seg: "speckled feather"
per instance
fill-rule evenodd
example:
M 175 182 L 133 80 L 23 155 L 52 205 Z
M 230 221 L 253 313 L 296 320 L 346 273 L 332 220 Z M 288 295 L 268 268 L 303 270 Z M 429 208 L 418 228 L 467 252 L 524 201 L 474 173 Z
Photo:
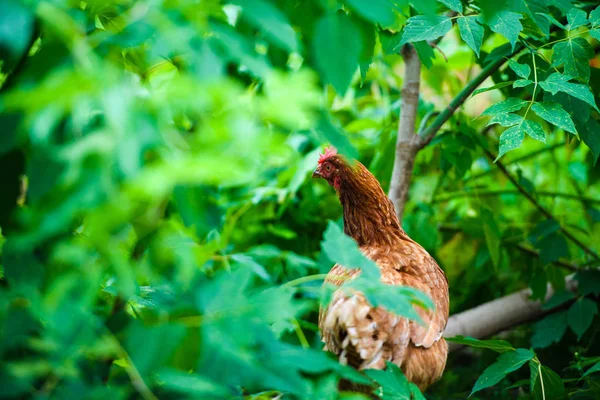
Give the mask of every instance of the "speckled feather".
M 380 307 L 372 307 L 362 294 L 357 292 L 350 294 L 337 289 L 328 307 L 320 312 L 319 325 L 326 350 L 337 354 L 341 363 L 350 365 L 358 369 L 384 369 L 387 361 L 391 361 L 402 369 L 407 378 L 424 390 L 442 376 L 449 348 L 442 335 L 447 323 L 449 308 L 448 285 L 446 277 L 433 258 L 401 229 L 392 202 L 388 199 L 374 176 L 359 161 L 352 165 L 335 153 L 319 164 L 332 163 L 334 172 L 328 181 L 339 183 L 335 187 L 344 210 L 344 231 L 356 240 L 364 254 L 378 265 L 381 271 L 381 281 L 387 284 L 411 286 L 422 291 L 434 301 L 435 310 L 417 309 L 425 325 L 397 316 Z M 361 271 L 336 264 L 329 273 L 326 281 L 339 286 L 343 282 L 358 275 Z

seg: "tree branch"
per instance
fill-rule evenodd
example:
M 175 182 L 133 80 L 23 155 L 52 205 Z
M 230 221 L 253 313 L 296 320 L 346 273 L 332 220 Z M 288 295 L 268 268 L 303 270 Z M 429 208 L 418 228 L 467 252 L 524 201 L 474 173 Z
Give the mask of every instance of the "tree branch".
M 465 102 L 475 89 L 512 57 L 519 53 L 525 48 L 521 43 L 517 44 L 514 52 L 507 57 L 503 57 L 492 62 L 482 69 L 480 73 L 465 86 L 465 87 L 449 104 L 437 117 L 430 126 L 420 133 L 424 140 L 428 140 L 436 134 L 443 125 L 464 102 Z
M 408 194 L 408 190 L 414 166 L 415 157 L 421 146 L 421 141 L 419 136 L 415 132 L 415 124 L 417 115 L 419 96 L 421 64 L 413 45 L 405 45 L 402 50 L 402 55 L 405 62 L 405 69 L 404 80 L 401 92 L 401 100 L 400 117 L 396 145 L 395 157 L 389 192 L 389 196 L 395 207 L 399 219 L 401 221 Z
M 496 161 L 495 164 L 524 197 L 528 199 L 540 213 L 549 219 L 558 220 L 545 208 L 522 186 L 518 182 L 510 173 L 506 168 L 501 161 Z M 586 253 L 595 259 L 600 261 L 600 255 L 576 238 L 573 234 L 561 225 L 559 229 L 565 237 L 566 237 L 579 247 Z M 494 161 L 495 159 L 493 154 L 487 149 L 482 147 L 483 150 L 487 157 Z
M 543 310 L 540 300 L 530 301 L 531 289 L 524 289 L 517 292 L 486 303 L 466 311 L 452 315 L 449 320 L 443 337 L 452 337 L 457 335 L 473 337 L 477 339 L 482 339 L 518 325 L 535 319 L 552 310 Z M 572 292 L 577 291 L 577 283 L 571 274 L 565 278 L 566 289 Z M 545 301 L 551 298 L 554 293 L 552 286 L 548 284 Z M 450 352 L 459 349 L 462 345 L 449 342 Z

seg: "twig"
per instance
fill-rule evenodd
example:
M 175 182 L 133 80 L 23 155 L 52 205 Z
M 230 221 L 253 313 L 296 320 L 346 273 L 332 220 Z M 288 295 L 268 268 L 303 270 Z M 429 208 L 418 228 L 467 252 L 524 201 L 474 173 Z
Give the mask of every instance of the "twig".
M 421 136 L 427 141 L 430 136 L 434 136 L 440 129 L 443 125 L 453 114 L 469 97 L 474 90 L 505 63 L 511 58 L 521 52 L 525 48 L 521 43 L 517 44 L 514 52 L 507 57 L 503 57 L 489 64 L 472 80 L 464 88 L 437 117 L 428 128 L 421 133 Z
M 500 170 L 525 198 L 527 198 L 542 215 L 549 219 L 559 221 L 545 208 L 521 185 L 518 182 L 510 173 L 506 168 L 502 162 L 498 160 L 495 164 Z M 566 237 L 583 250 L 583 251 L 597 260 L 600 260 L 600 256 L 593 250 L 587 246 L 578 239 L 569 231 L 561 225 L 559 229 L 563 234 Z M 488 158 L 494 161 L 495 159 L 494 155 L 487 149 L 482 147 L 482 149 Z
M 562 267 L 569 270 L 573 272 L 579 271 L 580 269 L 577 265 L 571 264 L 567 262 L 558 260 L 557 261 L 553 261 L 552 264 Z M 523 252 L 535 257 L 540 258 L 540 254 L 538 250 L 532 249 L 528 247 L 523 244 L 518 244 L 514 247 L 516 247 Z
M 489 197 L 505 195 L 517 195 L 522 193 L 518 190 L 486 190 L 470 191 L 471 188 L 465 188 L 464 191 L 451 193 L 436 198 L 431 201 L 431 203 L 437 203 L 446 202 L 457 198 L 472 197 Z M 556 197 L 568 199 L 576 201 L 586 202 L 590 204 L 600 204 L 600 199 L 596 199 L 588 197 L 565 193 L 545 191 L 535 191 L 535 196 L 546 197 Z

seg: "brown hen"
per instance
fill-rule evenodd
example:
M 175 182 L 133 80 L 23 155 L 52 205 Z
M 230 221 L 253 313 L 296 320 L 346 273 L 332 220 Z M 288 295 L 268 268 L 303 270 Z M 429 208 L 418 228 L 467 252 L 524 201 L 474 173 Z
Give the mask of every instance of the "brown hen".
M 372 307 L 361 293 L 348 294 L 340 290 L 336 291 L 327 309 L 320 310 L 319 327 L 326 350 L 337 354 L 341 363 L 350 365 L 358 369 L 384 369 L 388 360 L 400 367 L 409 381 L 413 382 L 423 391 L 441 377 L 446 363 L 448 347 L 442 335 L 448 319 L 449 306 L 448 283 L 445 274 L 426 250 L 408 236 L 401 227 L 392 202 L 385 194 L 376 178 L 358 161 L 350 163 L 332 148 L 328 148 L 320 158 L 313 176 L 325 179 L 336 191 L 343 208 L 344 232 L 355 240 L 364 254 L 379 266 L 383 283 L 394 285 L 406 285 L 416 288 L 430 297 L 436 306 L 434 310 L 417 309 L 425 325 L 391 313 L 380 307 Z M 361 271 L 336 264 L 329 273 L 326 281 L 339 286 L 344 281 L 355 277 Z

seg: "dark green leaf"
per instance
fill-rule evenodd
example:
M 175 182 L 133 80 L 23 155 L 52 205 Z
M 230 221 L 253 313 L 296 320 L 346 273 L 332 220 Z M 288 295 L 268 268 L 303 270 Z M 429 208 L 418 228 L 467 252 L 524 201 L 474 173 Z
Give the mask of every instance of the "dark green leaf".
M 0 60 L 4 60 L 3 71 L 5 72 L 10 71 L 27 50 L 32 38 L 34 25 L 34 12 L 19 1 L 15 0 L 2 0 L 2 11 L 0 14 Z
M 533 325 L 533 334 L 531 338 L 531 346 L 534 348 L 545 348 L 560 341 L 566 331 L 567 325 L 567 311 L 561 311 L 545 317 L 545 318 Z
M 405 377 L 401 370 L 394 364 L 388 361 L 386 370 L 377 370 L 371 369 L 364 372 L 369 376 L 382 386 L 374 391 L 379 394 L 382 399 L 391 400 L 411 399 L 411 391 L 408 380 Z
M 600 371 L 600 362 L 597 363 L 586 371 L 583 375 L 582 377 L 585 377 L 593 373 Z
M 493 386 L 502 380 L 508 374 L 521 368 L 525 363 L 533 358 L 535 354 L 529 350 L 525 349 L 516 349 L 516 350 L 504 353 L 499 356 L 496 362 L 488 367 L 481 375 L 476 382 L 474 387 L 470 395 L 471 395 L 485 388 Z
M 575 295 L 571 292 L 564 290 L 559 290 L 541 307 L 545 310 L 550 310 L 559 306 L 575 298 Z
M 432 61 L 435 57 L 432 47 L 425 41 L 421 41 L 419 42 L 414 42 L 413 45 L 421 62 L 426 68 L 430 69 L 432 66 Z
M 538 373 L 536 377 L 534 388 L 532 393 L 535 400 L 554 400 L 563 399 L 565 395 L 565 390 L 563 380 L 553 371 L 549 368 L 544 366 L 538 366 Z
M 590 294 L 596 295 L 600 294 L 600 271 L 592 270 L 588 270 L 586 271 L 579 271 L 575 274 L 575 278 L 578 283 L 578 290 L 581 295 L 586 296 Z
M 579 340 L 590 326 L 594 317 L 598 312 L 598 308 L 595 302 L 586 298 L 582 298 L 572 304 L 568 311 L 568 320 L 569 326 L 577 335 Z
M 513 84 L 513 88 L 518 88 L 525 87 L 529 85 L 534 83 L 534 82 L 528 79 L 517 79 Z
M 457 336 L 446 338 L 446 340 L 452 342 L 465 345 L 472 347 L 489 349 L 497 352 L 502 353 L 515 350 L 513 346 L 509 342 L 501 340 L 480 340 L 470 337 L 466 337 L 458 335 Z
M 505 127 L 509 127 L 523 122 L 523 117 L 519 115 L 511 113 L 506 113 L 504 114 L 497 114 L 489 121 L 487 125 L 498 124 Z

